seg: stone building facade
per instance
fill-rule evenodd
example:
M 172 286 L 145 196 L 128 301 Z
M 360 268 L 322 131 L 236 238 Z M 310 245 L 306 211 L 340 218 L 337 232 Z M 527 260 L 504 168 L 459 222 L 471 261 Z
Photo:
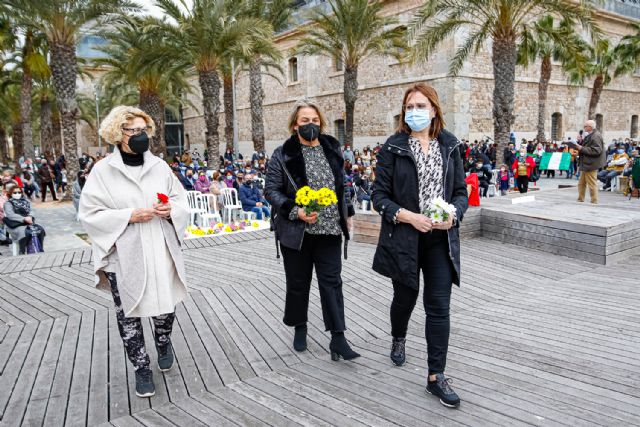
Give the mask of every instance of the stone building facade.
M 427 63 L 412 65 L 399 64 L 391 58 L 372 57 L 359 67 L 359 95 L 355 110 L 354 137 L 356 147 L 385 141 L 395 128 L 404 90 L 413 82 L 424 81 L 435 87 L 441 98 L 448 128 L 460 138 L 477 139 L 493 135 L 492 103 L 493 75 L 489 44 L 467 62 L 457 77 L 448 76 L 449 61 L 464 38 L 464 34 L 460 31 L 444 43 Z M 295 101 L 304 97 L 312 99 L 319 103 L 329 122 L 329 133 L 341 136 L 345 116 L 342 94 L 343 74 L 331 58 L 320 56 L 300 56 L 293 59 L 289 53 L 301 36 L 297 28 L 280 35 L 277 42 L 285 58 L 281 64 L 286 73 L 280 81 L 268 76 L 263 76 L 265 127 L 268 153 L 289 136 L 286 127 L 287 118 Z M 586 117 L 591 89 L 590 83 L 582 87 L 569 85 L 558 64 L 554 64 L 547 104 L 546 132 L 549 138 L 560 139 L 576 134 Z M 604 89 L 598 108 L 603 132 L 606 139 L 630 136 L 633 123 L 637 124 L 640 107 L 640 73 L 616 79 Z M 518 67 L 516 73 L 514 130 L 518 138 L 534 138 L 536 133 L 539 68 L 541 64 L 537 63 L 526 69 Z M 614 41 L 631 32 L 628 23 L 640 19 L 640 6 L 607 0 L 599 13 L 599 23 L 605 34 Z M 241 153 L 252 152 L 248 75 L 241 72 L 236 82 L 237 102 L 237 120 Z M 204 147 L 205 129 L 202 111 L 184 109 L 185 141 L 192 147 Z M 401 25 L 407 25 L 416 9 L 423 3 L 418 0 L 397 0 L 386 2 L 384 13 L 396 16 Z M 191 102 L 197 106 L 201 105 L 200 92 L 195 79 Z M 224 113 L 220 112 L 221 150 L 224 150 Z

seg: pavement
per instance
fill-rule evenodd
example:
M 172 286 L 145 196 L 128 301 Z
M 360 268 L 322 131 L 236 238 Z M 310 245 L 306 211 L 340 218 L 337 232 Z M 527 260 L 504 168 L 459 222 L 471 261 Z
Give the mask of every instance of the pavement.
M 44 245 L 45 252 L 88 248 L 89 246 L 78 234 L 84 233 L 80 224 L 76 219 L 76 213 L 72 202 L 48 201 L 43 203 L 38 200 L 34 200 L 32 204 L 34 211 L 34 217 L 37 223 L 44 227 L 46 234 Z M 0 256 L 11 256 L 11 246 L 0 246 Z

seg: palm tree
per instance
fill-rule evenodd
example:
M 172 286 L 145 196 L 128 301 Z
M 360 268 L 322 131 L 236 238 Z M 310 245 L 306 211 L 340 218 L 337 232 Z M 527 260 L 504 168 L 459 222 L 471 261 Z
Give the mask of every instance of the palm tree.
M 251 110 L 251 133 L 255 152 L 260 152 L 265 150 L 263 103 L 265 96 L 262 85 L 263 68 L 274 67 L 282 73 L 281 67 L 277 64 L 283 57 L 275 47 L 272 39 L 260 39 L 256 41 L 255 53 L 249 60 L 249 71 L 250 91 L 249 98 Z M 284 30 L 289 24 L 292 0 L 248 0 L 246 13 L 258 19 L 262 18 L 270 24 L 276 34 Z
M 562 20 L 576 21 L 596 34 L 599 30 L 594 20 L 592 0 L 582 0 L 574 2 L 558 0 L 427 0 L 417 13 L 411 26 L 410 32 L 415 42 L 413 54 L 415 60 L 426 61 L 441 43 L 459 30 L 467 30 L 464 42 L 458 48 L 450 62 L 449 71 L 451 75 L 457 75 L 470 54 L 477 54 L 487 40 L 491 40 L 494 85 L 493 100 L 494 138 L 498 145 L 499 152 L 507 146 L 513 121 L 515 74 L 518 44 L 525 30 L 536 23 L 530 18 L 535 14 L 552 14 Z
M 126 92 L 135 87 L 140 96 L 137 102 L 142 110 L 151 116 L 157 127 L 156 137 L 152 139 L 151 150 L 154 154 L 166 153 L 166 145 L 164 132 L 165 108 L 170 105 L 178 109 L 181 95 L 189 92 L 190 86 L 187 80 L 186 67 L 184 63 L 147 61 L 148 55 L 161 47 L 164 33 L 158 31 L 158 20 L 154 18 L 123 17 L 117 26 L 103 34 L 110 44 L 100 48 L 106 55 L 96 60 L 96 65 L 103 66 L 108 70 L 101 80 L 101 87 L 111 92 L 108 97 L 117 98 L 118 88 Z
M 587 79 L 593 79 L 592 88 L 588 110 L 588 119 L 595 119 L 597 107 L 601 97 L 603 89 L 611 83 L 614 78 L 633 72 L 636 68 L 638 64 L 638 58 L 633 51 L 633 38 L 624 39 L 616 46 L 609 39 L 600 38 L 589 44 L 584 43 L 584 47 L 587 57 L 587 62 L 583 65 L 571 63 L 569 70 L 569 79 L 571 83 L 583 85 Z
M 155 51 L 155 61 L 163 61 L 168 59 L 188 65 L 196 72 L 202 94 L 202 103 L 206 128 L 206 147 L 209 154 L 209 161 L 215 169 L 219 169 L 219 120 L 221 83 L 219 70 L 227 58 L 236 57 L 246 57 L 252 55 L 256 38 L 271 38 L 273 31 L 264 21 L 236 14 L 239 2 L 232 0 L 193 0 L 190 8 L 180 0 L 156 0 L 156 4 L 174 23 L 167 22 L 159 26 L 166 34 L 167 39 L 171 40 L 171 45 Z
M 355 104 L 358 96 L 358 67 L 368 58 L 375 55 L 395 57 L 399 60 L 406 46 L 404 27 L 388 28 L 398 23 L 395 18 L 380 16 L 383 2 L 371 2 L 367 0 L 329 0 L 330 13 L 316 9 L 312 14 L 305 36 L 295 50 L 298 53 L 306 55 L 320 54 L 341 61 L 344 65 L 344 75 L 343 92 L 346 116 L 345 127 L 345 145 L 353 145 L 353 129 Z
M 46 52 L 44 49 L 44 40 L 42 36 L 35 33 L 31 28 L 27 28 L 24 34 L 24 39 L 21 48 L 13 56 L 9 62 L 19 67 L 22 71 L 22 77 L 20 95 L 20 108 L 23 145 L 22 144 L 23 151 L 13 153 L 16 159 L 23 155 L 27 158 L 31 158 L 35 157 L 33 134 L 31 117 L 32 113 L 32 98 L 34 79 L 44 79 L 49 78 L 50 70 L 45 56 Z
M 78 111 L 76 100 L 76 89 L 77 69 L 76 46 L 78 37 L 83 27 L 99 23 L 103 24 L 118 14 L 139 10 L 135 4 L 127 0 L 5 0 L 5 5 L 10 15 L 15 18 L 19 26 L 43 33 L 47 39 L 50 51 L 50 66 L 52 73 L 52 78 L 61 119 L 64 149 L 69 182 L 75 182 L 79 166 L 77 155 L 77 137 L 76 122 Z M 67 186 L 64 199 L 71 199 L 71 186 Z
M 13 149 L 13 159 L 16 160 L 18 156 L 23 150 L 23 141 L 21 117 L 20 102 L 22 75 L 20 69 L 15 69 L 8 71 L 3 69 L 0 73 L 0 101 L 1 109 L 0 116 L 4 119 L 3 122 L 8 123 L 11 130 Z M 9 154 L 8 143 L 5 150 L 1 155 L 4 156 L 3 160 L 8 160 Z M 4 125 L 5 133 L 8 129 Z
M 537 60 L 541 60 L 538 93 L 538 107 L 537 142 L 545 142 L 545 114 L 548 88 L 552 70 L 552 60 L 561 62 L 563 68 L 567 68 L 568 63 L 577 64 L 583 64 L 586 60 L 583 54 L 582 39 L 575 33 L 575 23 L 568 20 L 561 21 L 556 27 L 553 15 L 545 15 L 530 27 L 526 27 L 522 33 L 517 55 L 517 63 L 525 67 L 529 66 Z

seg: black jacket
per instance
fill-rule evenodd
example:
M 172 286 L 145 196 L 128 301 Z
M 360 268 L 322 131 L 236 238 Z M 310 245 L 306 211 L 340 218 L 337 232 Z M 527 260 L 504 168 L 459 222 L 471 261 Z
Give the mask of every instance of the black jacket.
M 272 222 L 276 237 L 285 247 L 300 250 L 302 246 L 306 223 L 300 220 L 289 221 L 289 214 L 295 205 L 295 196 L 298 189 L 308 184 L 302 148 L 297 135 L 293 135 L 281 146 L 275 150 L 270 160 L 265 182 L 265 197 L 272 206 Z M 335 177 L 335 186 L 340 216 L 340 223 L 345 239 L 345 250 L 349 235 L 346 219 L 355 214 L 354 209 L 349 198 L 345 197 L 344 178 L 344 162 L 339 142 L 334 138 L 328 135 L 320 134 L 319 139 L 329 165 Z
M 398 133 L 389 138 L 378 155 L 376 173 L 376 178 L 373 184 L 372 198 L 375 209 L 382 217 L 378 246 L 374 257 L 373 270 L 415 289 L 419 289 L 418 261 L 419 233 L 411 224 L 393 222 L 394 216 L 401 207 L 415 213 L 419 213 L 419 190 L 416 163 L 408 142 L 408 134 Z M 449 255 L 455 269 L 455 283 L 460 286 L 460 246 L 458 226 L 468 208 L 468 198 L 462 159 L 461 146 L 456 137 L 445 129 L 437 136 L 443 158 L 443 165 L 445 200 L 456 207 L 457 215 L 456 226 L 448 230 Z

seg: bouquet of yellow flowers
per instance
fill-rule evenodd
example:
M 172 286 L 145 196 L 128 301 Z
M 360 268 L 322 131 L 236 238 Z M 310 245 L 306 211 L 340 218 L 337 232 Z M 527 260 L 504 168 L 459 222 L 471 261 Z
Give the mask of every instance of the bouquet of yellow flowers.
M 296 204 L 303 207 L 307 215 L 308 215 L 314 212 L 319 212 L 324 207 L 329 206 L 338 202 L 335 192 L 325 187 L 318 190 L 313 190 L 308 186 L 304 186 L 297 191 L 295 200 Z

